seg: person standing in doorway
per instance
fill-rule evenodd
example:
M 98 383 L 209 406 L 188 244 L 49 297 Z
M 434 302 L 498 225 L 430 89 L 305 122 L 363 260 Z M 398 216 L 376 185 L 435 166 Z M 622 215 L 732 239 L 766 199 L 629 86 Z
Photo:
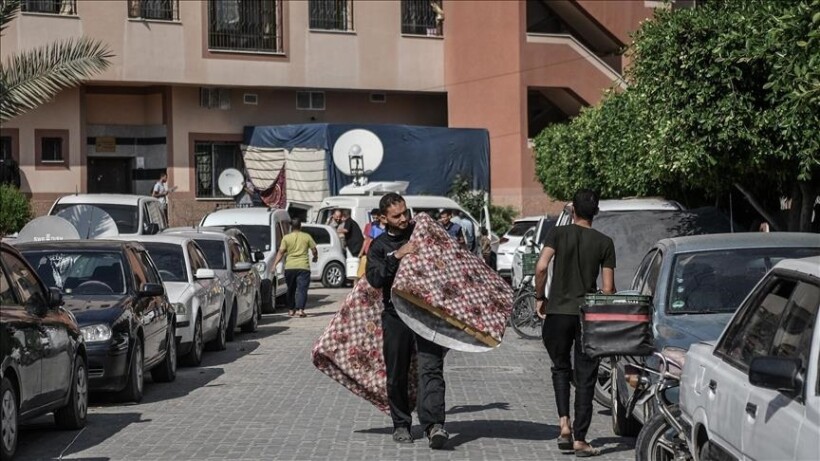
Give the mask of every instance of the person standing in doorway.
M 287 296 L 288 316 L 306 317 L 305 309 L 310 279 L 310 262 L 308 258 L 308 252 L 312 252 L 314 264 L 318 261 L 318 253 L 315 242 L 309 234 L 301 231 L 301 220 L 295 217 L 291 221 L 291 232 L 283 238 L 273 264 L 275 268 L 282 259 L 286 257 L 285 268 L 285 275 L 287 287 Z
M 176 189 L 175 187 L 169 189 L 167 185 L 167 173 L 163 171 L 158 181 L 154 185 L 152 191 L 152 197 L 157 198 L 160 202 L 166 222 L 168 221 L 168 195 Z
M 339 227 L 339 232 L 343 233 L 345 237 L 343 242 L 345 247 L 349 250 L 349 256 L 358 257 L 362 250 L 364 243 L 364 239 L 362 231 L 358 224 L 350 215 L 348 210 L 342 210 L 342 221 Z
M 424 429 L 430 448 L 441 449 L 450 436 L 444 429 L 445 415 L 445 385 L 443 369 L 446 348 L 418 336 L 399 318 L 391 299 L 391 290 L 401 259 L 417 250 L 416 245 L 408 242 L 413 229 L 408 216 L 405 200 L 397 193 L 389 193 L 381 198 L 379 206 L 381 223 L 386 226 L 386 231 L 374 240 L 369 249 L 366 276 L 368 282 L 373 288 L 381 289 L 384 309 L 382 313 L 383 341 L 383 352 L 386 365 L 388 398 L 390 413 L 394 428 L 392 439 L 399 443 L 413 443 L 410 431 L 412 420 L 408 387 L 408 382 L 413 352 L 417 350 L 418 376 L 418 393 L 417 404 L 418 418 Z
M 586 439 L 593 412 L 593 400 L 599 362 L 583 353 L 580 324 L 580 309 L 586 294 L 596 292 L 598 275 L 602 273 L 603 286 L 601 291 L 606 294 L 615 293 L 614 272 L 616 264 L 614 245 L 612 239 L 591 228 L 593 219 L 598 211 L 598 195 L 590 190 L 580 190 L 575 194 L 572 205 L 573 224 L 554 227 L 548 235 L 536 266 L 536 307 L 538 315 L 543 319 L 542 338 L 553 365 L 551 369 L 554 394 L 559 417 L 560 431 L 558 446 L 561 451 L 574 451 L 577 457 L 597 456 L 600 452 L 591 446 Z M 570 383 L 573 377 L 573 362 L 575 383 L 575 420 L 570 423 Z M 543 295 L 545 288 L 549 263 L 555 260 L 548 300 Z M 574 362 L 569 355 L 574 349 Z

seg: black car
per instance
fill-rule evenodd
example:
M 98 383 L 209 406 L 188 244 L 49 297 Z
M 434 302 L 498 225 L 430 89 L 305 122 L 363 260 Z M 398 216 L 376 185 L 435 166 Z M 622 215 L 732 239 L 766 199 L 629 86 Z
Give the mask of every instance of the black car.
M 143 373 L 150 369 L 154 381 L 169 382 L 175 379 L 177 366 L 175 332 L 175 317 L 155 265 L 142 245 L 134 242 L 95 240 L 76 240 L 26 243 L 16 246 L 46 284 L 61 289 L 66 306 L 77 318 L 87 347 L 90 390 L 118 392 L 120 400 L 140 402 L 143 395 Z
M 0 404 L 2 443 L 2 459 L 10 459 L 16 450 L 19 422 L 54 411 L 55 424 L 64 429 L 77 429 L 85 426 L 88 406 L 88 378 L 85 346 L 80 329 L 73 315 L 61 307 L 62 299 L 59 290 L 48 289 L 32 268 L 16 250 L 4 243 L 0 243 L 0 373 L 3 382 L 0 391 Z

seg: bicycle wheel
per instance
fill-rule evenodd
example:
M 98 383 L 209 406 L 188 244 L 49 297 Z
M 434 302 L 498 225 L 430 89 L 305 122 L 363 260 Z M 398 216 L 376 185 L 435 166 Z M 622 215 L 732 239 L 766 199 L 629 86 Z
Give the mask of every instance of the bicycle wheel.
M 522 294 L 515 299 L 513 306 L 510 322 L 513 328 L 519 336 L 525 339 L 541 339 L 541 334 L 542 320 L 537 314 L 535 309 L 536 305 L 535 294 L 531 290 Z

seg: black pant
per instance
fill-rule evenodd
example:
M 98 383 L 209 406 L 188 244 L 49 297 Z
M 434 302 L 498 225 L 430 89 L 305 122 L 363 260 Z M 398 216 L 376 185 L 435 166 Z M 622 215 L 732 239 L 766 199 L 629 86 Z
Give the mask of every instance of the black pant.
M 448 350 L 417 335 L 400 319 L 394 310 L 385 310 L 382 314 L 384 337 L 383 351 L 387 370 L 387 390 L 391 416 L 394 428 L 405 427 L 410 428 L 412 421 L 408 392 L 409 372 L 415 345 L 417 349 L 418 374 L 417 407 L 419 421 L 426 431 L 432 424 L 445 424 L 445 383 L 443 373 L 444 357 Z
M 308 288 L 310 281 L 310 271 L 306 269 L 286 269 L 285 274 L 287 289 L 287 296 L 286 301 L 288 309 L 293 310 L 303 310 L 306 304 Z
M 575 417 L 572 428 L 574 439 L 578 441 L 584 441 L 592 419 L 594 393 L 597 377 L 599 361 L 591 358 L 583 353 L 581 339 L 580 319 L 577 315 L 552 314 L 547 316 L 543 323 L 542 332 L 542 338 L 553 365 L 551 369 L 556 404 L 558 411 L 559 417 L 569 417 L 570 387 L 573 371 L 573 363 L 570 356 L 574 346 Z

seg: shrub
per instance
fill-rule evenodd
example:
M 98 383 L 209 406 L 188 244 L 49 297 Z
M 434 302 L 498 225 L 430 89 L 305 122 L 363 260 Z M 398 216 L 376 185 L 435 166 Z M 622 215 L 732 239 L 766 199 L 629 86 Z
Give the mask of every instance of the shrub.
M 27 197 L 14 186 L 6 184 L 0 184 L 0 237 L 17 232 L 32 218 L 32 212 Z

